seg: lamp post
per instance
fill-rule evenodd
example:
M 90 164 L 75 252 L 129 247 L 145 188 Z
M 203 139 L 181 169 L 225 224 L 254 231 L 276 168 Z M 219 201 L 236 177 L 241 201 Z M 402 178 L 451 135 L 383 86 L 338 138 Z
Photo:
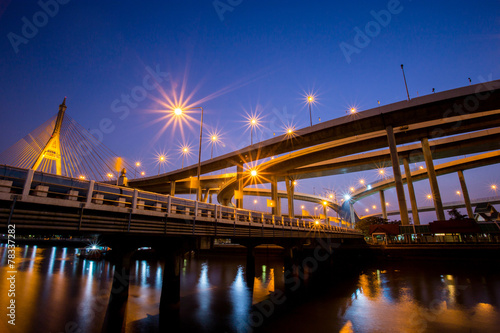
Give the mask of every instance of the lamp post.
M 161 164 L 165 161 L 165 156 L 161 155 L 160 155 L 158 159 L 159 159 L 159 163 L 158 176 L 160 173 Z
M 200 184 L 201 162 L 201 150 L 202 142 L 203 120 L 203 108 L 201 107 L 192 107 L 186 109 L 176 108 L 173 110 L 175 115 L 177 116 L 181 116 L 185 110 L 186 111 L 197 109 L 201 109 L 200 131 L 199 144 L 198 169 L 197 167 L 197 201 L 201 201 L 200 194 L 201 196 L 200 189 Z
M 189 154 L 189 149 L 186 145 L 186 147 L 183 147 L 182 150 L 182 160 L 181 169 L 183 169 L 183 165 L 185 156 Z
M 213 157 L 213 150 L 214 144 L 217 140 L 218 139 L 216 135 L 212 135 L 211 138 L 211 160 Z
M 312 126 L 312 118 L 311 105 L 314 100 L 314 97 L 311 95 L 310 94 L 307 98 L 308 103 L 309 105 L 310 121 L 310 126 Z
M 250 119 L 251 133 L 251 145 L 253 145 L 253 129 L 257 124 L 257 120 L 256 118 L 252 118 Z
M 141 166 L 141 164 L 138 160 L 135 164 L 136 168 L 134 170 L 134 178 L 137 178 L 137 168 Z

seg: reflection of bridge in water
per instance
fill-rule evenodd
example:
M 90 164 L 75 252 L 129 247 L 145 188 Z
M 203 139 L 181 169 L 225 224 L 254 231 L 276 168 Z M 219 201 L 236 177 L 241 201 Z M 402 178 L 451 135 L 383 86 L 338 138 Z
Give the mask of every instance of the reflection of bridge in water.
M 473 215 L 463 171 L 468 169 L 495 163 L 499 160 L 498 144 L 500 119 L 500 80 L 434 94 L 361 112 L 295 131 L 293 135 L 280 136 L 201 163 L 201 180 L 193 186 L 190 177 L 197 175 L 197 165 L 151 177 L 129 180 L 129 186 L 117 186 L 96 181 L 106 179 L 107 173 L 116 173 L 123 167 L 118 158 L 74 122 L 65 122 L 66 103 L 61 104 L 58 116 L 40 128 L 37 135 L 30 135 L 0 156 L 0 162 L 11 166 L 0 167 L 0 225 L 15 224 L 17 233 L 99 234 L 115 253 L 115 268 L 107 315 L 110 330 L 120 330 L 126 313 L 128 283 L 124 278 L 130 271 L 130 257 L 137 248 L 143 246 L 155 246 L 165 259 L 160 309 L 161 322 L 166 326 L 178 310 L 180 254 L 185 250 L 210 248 L 215 238 L 229 238 L 247 247 L 248 272 L 253 282 L 255 247 L 261 244 L 277 244 L 285 249 L 285 266 L 291 270 L 293 253 L 321 248 L 329 254 L 340 245 L 362 240 L 362 234 L 346 226 L 358 219 L 353 207 L 354 201 L 377 192 L 381 199 L 382 215 L 386 217 L 384 190 L 395 186 L 402 225 L 410 225 L 403 184 L 407 184 L 414 224 L 419 224 L 413 181 L 429 179 L 437 220 L 444 220 L 444 208 L 437 180 L 439 174 L 458 172 L 468 216 Z M 368 170 L 383 162 L 392 165 L 394 177 L 355 191 L 341 201 L 295 192 L 295 180 Z M 294 199 L 315 202 L 325 207 L 337 212 L 341 220 L 338 225 L 331 225 L 328 218 L 322 225 L 311 219 L 295 218 Z M 271 214 L 243 209 L 245 195 L 270 196 Z M 480 153 L 479 155 L 435 166 L 432 159 Z M 190 192 L 193 188 L 203 200 L 193 201 L 175 196 Z M 214 176 L 206 174 L 236 166 L 236 173 Z M 425 161 L 426 169 L 410 171 L 409 163 Z M 288 200 L 288 214 L 282 214 L 280 198 Z M 270 189 L 254 189 L 254 184 L 270 184 Z M 278 191 L 278 181 L 286 183 L 286 191 Z M 218 205 L 211 202 L 212 194 L 217 194 Z M 88 179 L 75 178 L 84 171 Z M 402 177 L 401 164 L 405 171 Z

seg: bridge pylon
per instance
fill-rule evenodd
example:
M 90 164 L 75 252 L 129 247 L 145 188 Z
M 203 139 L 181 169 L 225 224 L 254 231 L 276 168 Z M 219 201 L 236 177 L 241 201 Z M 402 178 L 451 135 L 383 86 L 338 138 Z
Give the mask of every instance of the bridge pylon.
M 57 117 L 53 132 L 51 136 L 37 158 L 31 169 L 36 171 L 44 159 L 54 160 L 56 165 L 56 175 L 62 175 L 61 148 L 60 138 L 61 128 L 67 106 L 65 105 L 66 97 L 65 97 L 62 103 L 59 107 L 59 111 Z

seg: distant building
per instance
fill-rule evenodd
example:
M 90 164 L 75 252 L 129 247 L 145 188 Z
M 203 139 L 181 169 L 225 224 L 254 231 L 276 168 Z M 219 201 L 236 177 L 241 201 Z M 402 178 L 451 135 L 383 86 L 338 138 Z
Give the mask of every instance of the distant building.
M 478 222 L 485 222 L 500 221 L 500 214 L 494 207 L 494 206 L 489 203 L 480 203 L 482 204 L 478 204 L 475 208 L 474 215 L 474 219 Z

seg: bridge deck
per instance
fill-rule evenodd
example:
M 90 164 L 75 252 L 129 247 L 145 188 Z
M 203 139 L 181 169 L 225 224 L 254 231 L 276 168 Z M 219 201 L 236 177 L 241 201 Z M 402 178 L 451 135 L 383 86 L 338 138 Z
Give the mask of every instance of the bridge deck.
M 148 234 L 179 236 L 250 237 L 270 238 L 274 237 L 299 238 L 321 237 L 362 238 L 361 233 L 353 229 L 338 226 L 318 224 L 309 219 L 290 218 L 212 204 L 106 184 L 76 179 L 9 167 L 0 167 L 0 226 L 6 226 L 9 222 L 16 225 L 16 232 L 24 233 L 28 232 L 95 233 L 115 233 Z

